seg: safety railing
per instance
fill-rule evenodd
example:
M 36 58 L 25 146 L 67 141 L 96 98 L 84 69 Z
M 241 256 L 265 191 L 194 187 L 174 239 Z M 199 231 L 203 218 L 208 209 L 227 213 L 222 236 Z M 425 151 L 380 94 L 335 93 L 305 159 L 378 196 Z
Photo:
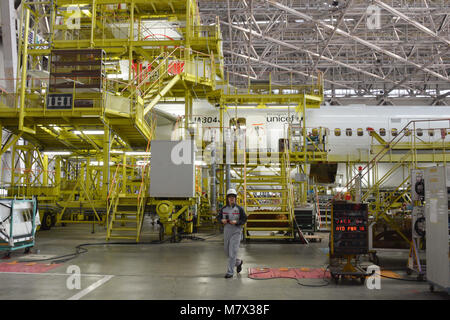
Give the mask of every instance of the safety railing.
M 450 129 L 450 119 L 428 119 L 426 120 L 413 120 L 409 121 L 401 131 L 389 141 L 385 144 L 382 150 L 375 154 L 372 158 L 361 170 L 361 178 L 369 174 L 369 173 L 377 164 L 380 161 L 387 155 L 401 142 L 404 137 L 411 137 L 411 130 L 415 131 L 415 126 L 417 123 L 421 123 L 439 121 L 448 121 Z M 346 185 L 341 189 L 350 191 L 356 180 L 359 175 L 355 175 L 354 177 L 350 179 Z M 411 156 L 413 157 L 413 164 L 415 165 L 414 161 L 417 157 L 417 147 L 413 141 L 410 147 Z M 341 197 L 344 191 L 339 191 L 328 203 L 329 207 L 333 201 L 338 198 Z M 411 129 L 410 126 L 414 126 L 414 129 Z
M 9 93 L 4 90 L 1 87 L 0 89 L 0 108 L 14 108 L 15 102 L 15 97 L 16 97 L 14 93 Z
M 240 75 L 233 72 L 225 72 L 228 84 L 224 93 L 228 95 L 245 94 L 261 94 L 284 95 L 296 95 L 302 94 L 318 96 L 323 96 L 323 90 L 324 82 L 322 73 L 320 72 L 315 76 L 316 80 L 312 80 L 311 84 L 298 85 L 297 83 L 292 80 L 285 84 L 274 84 L 272 81 L 272 77 L 271 73 L 259 77 L 259 79 L 251 75 L 244 75 L 249 80 L 240 84 L 239 88 L 229 85 L 230 79 L 233 75 L 241 78 L 243 75 Z
M 405 164 L 405 160 L 409 159 L 411 156 L 411 152 L 408 152 L 401 158 L 399 162 L 398 162 L 392 167 L 379 179 L 367 189 L 361 198 L 361 201 L 366 201 L 369 197 L 372 194 L 378 192 L 380 188 L 383 184 L 387 182 L 387 181 L 396 171 L 398 169 L 404 165 Z
M 121 187 L 121 183 L 119 181 L 119 175 L 121 164 L 118 164 L 116 167 L 115 173 L 108 193 L 107 200 L 106 227 L 107 225 L 107 239 L 109 239 L 111 234 L 112 227 L 113 221 L 112 217 L 116 210 L 119 202 L 120 197 L 120 193 L 119 191 Z
M 74 41 L 104 41 L 119 40 L 128 41 L 130 38 L 130 29 L 133 28 L 133 40 L 138 41 L 144 40 L 148 37 L 154 41 L 165 41 L 182 40 L 187 37 L 194 40 L 203 39 L 212 41 L 220 38 L 220 30 L 218 24 L 210 26 L 196 25 L 192 16 L 186 17 L 191 20 L 191 26 L 189 30 L 187 28 L 169 24 L 169 21 L 154 20 L 149 16 L 146 17 L 141 7 L 139 20 L 137 17 L 137 9 L 132 13 L 131 7 L 125 3 L 113 5 L 109 4 L 96 4 L 94 14 L 92 5 L 88 3 L 81 6 L 76 4 L 69 6 L 55 6 L 54 15 L 54 19 L 52 22 L 54 33 L 53 40 Z M 167 4 L 167 10 L 171 10 L 167 2 L 162 2 L 157 5 Z M 165 9 L 161 9 L 161 13 L 166 12 Z M 153 7 L 150 11 L 155 14 Z
M 187 80 L 193 80 L 197 82 L 205 80 L 215 81 L 215 64 L 213 55 L 208 55 L 193 51 L 189 56 L 186 56 L 185 48 L 181 47 L 175 47 L 161 53 L 152 60 L 148 65 L 149 67 L 145 70 L 139 71 L 122 91 L 135 89 L 138 95 L 144 98 L 144 100 L 149 99 L 157 93 L 164 85 L 168 78 L 178 75 L 184 75 L 188 77 Z

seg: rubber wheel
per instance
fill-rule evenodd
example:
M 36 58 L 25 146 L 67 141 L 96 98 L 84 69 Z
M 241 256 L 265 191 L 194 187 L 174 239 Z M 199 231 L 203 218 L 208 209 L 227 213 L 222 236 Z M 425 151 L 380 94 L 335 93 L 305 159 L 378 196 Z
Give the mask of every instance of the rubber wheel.
M 332 273 L 330 273 L 331 277 L 335 282 L 337 284 L 339 280 L 339 276 Z
M 419 281 L 423 281 L 424 277 L 423 274 L 418 274 L 417 277 L 418 282 Z
M 31 253 L 31 248 L 33 247 L 28 247 L 24 249 L 24 253 L 27 254 Z
M 159 224 L 160 227 L 159 232 L 159 241 L 163 241 L 164 239 L 164 226 L 163 224 Z
M 57 219 L 57 215 L 56 214 L 52 214 L 52 225 L 50 226 L 54 227 L 56 224 Z
M 182 238 L 182 234 L 183 230 L 182 228 L 179 228 L 175 226 L 174 228 L 173 226 L 173 242 L 177 243 L 181 242 Z
M 50 230 L 52 226 L 52 215 L 50 213 L 46 212 L 45 214 L 44 212 L 43 220 L 42 218 L 40 229 L 43 230 Z
M 412 274 L 412 270 L 408 268 L 407 270 L 406 268 L 406 273 L 407 275 L 411 275 Z
M 429 288 L 430 292 L 434 292 L 434 285 L 430 285 Z
M 361 276 L 360 281 L 362 285 L 365 283 L 365 276 Z

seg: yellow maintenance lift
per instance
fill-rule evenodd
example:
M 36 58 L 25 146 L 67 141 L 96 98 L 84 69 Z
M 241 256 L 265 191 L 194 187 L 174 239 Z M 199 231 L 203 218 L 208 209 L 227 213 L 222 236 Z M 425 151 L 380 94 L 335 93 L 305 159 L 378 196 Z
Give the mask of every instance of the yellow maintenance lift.
M 172 236 L 179 227 L 190 233 L 193 228 L 191 207 L 197 204 L 200 214 L 197 221 L 212 220 L 215 213 L 209 210 L 200 187 L 195 198 L 160 199 L 149 197 L 151 141 L 155 136 L 156 121 L 153 109 L 163 99 L 167 101 L 185 101 L 184 129 L 191 129 L 193 99 L 207 99 L 218 107 L 221 140 L 228 125 L 224 123 L 224 112 L 237 104 L 265 108 L 273 104 L 290 105 L 293 111 L 303 116 L 303 148 L 287 148 L 274 153 L 273 171 L 269 177 L 253 176 L 258 164 L 251 159 L 255 155 L 244 149 L 245 161 L 234 164 L 233 170 L 242 172 L 240 184 L 246 209 L 263 206 L 278 210 L 277 217 L 267 216 L 266 221 L 249 221 L 266 230 L 283 233 L 282 238 L 294 238 L 294 190 L 291 173 L 294 168 L 304 172 L 306 164 L 327 160 L 326 148 L 319 149 L 306 137 L 305 109 L 319 107 L 323 99 L 322 75 L 314 76 L 315 82 L 310 85 L 275 86 L 269 81 L 268 85 L 250 85 L 244 89 L 232 89 L 225 79 L 219 23 L 207 26 L 201 25 L 197 2 L 193 0 L 158 1 L 154 0 L 55 0 L 38 7 L 32 0 L 24 0 L 19 33 L 19 67 L 15 93 L 0 93 L 0 128 L 9 134 L 0 154 L 11 158 L 12 168 L 1 168 L 10 171 L 11 182 L 2 186 L 10 197 L 38 195 L 44 229 L 56 223 L 81 223 L 106 225 L 108 239 L 127 239 L 139 241 L 144 214 L 150 205 L 159 214 L 163 232 L 159 237 Z M 267 187 L 275 185 L 281 202 L 274 199 L 260 199 L 255 187 Z M 226 187 L 224 176 L 226 161 L 218 165 L 218 200 L 223 202 Z M 306 201 L 307 184 L 297 183 L 302 201 Z M 201 170 L 197 170 L 199 181 Z
M 225 90 L 218 90 L 211 92 L 208 96 L 209 101 L 219 107 L 222 138 L 225 129 L 235 131 L 235 136 L 240 136 L 245 145 L 239 147 L 235 146 L 235 159 L 231 160 L 230 169 L 234 171 L 235 177 L 229 181 L 235 185 L 240 197 L 241 204 L 245 209 L 248 215 L 248 221 L 244 228 L 244 236 L 246 240 L 257 239 L 278 240 L 276 239 L 292 240 L 298 235 L 300 239 L 306 242 L 301 231 L 296 224 L 294 213 L 295 204 L 294 183 L 292 177 L 293 169 L 304 172 L 307 164 L 326 161 L 327 153 L 323 146 L 319 149 L 316 143 L 308 138 L 306 132 L 306 108 L 319 108 L 323 100 L 323 80 L 320 73 L 310 85 L 298 85 L 292 84 L 284 86 L 273 85 L 269 79 L 267 84 L 249 84 L 247 88 L 233 89 L 228 85 Z M 272 105 L 286 105 L 286 111 L 299 114 L 302 121 L 300 132 L 301 140 L 296 149 L 292 148 L 291 124 L 284 129 L 287 139 L 280 140 L 280 150 L 266 152 L 262 150 L 255 151 L 250 149 L 246 144 L 247 139 L 245 119 L 232 119 L 229 127 L 224 124 L 224 112 L 228 111 L 232 112 L 242 108 L 255 108 L 269 111 Z M 224 175 L 219 175 L 219 199 L 224 203 L 225 182 Z M 307 181 L 298 184 L 301 201 L 306 202 Z M 225 158 L 221 170 L 225 171 L 226 162 Z
M 46 4 L 51 10 L 45 10 L 31 1 L 24 1 L 19 33 L 19 65 L 26 65 L 17 74 L 17 94 L 2 93 L 0 108 L 0 126 L 11 134 L 0 152 L 4 153 L 12 147 L 11 157 L 15 166 L 3 170 L 11 170 L 11 183 L 3 188 L 8 189 L 8 196 L 22 196 L 39 195 L 40 204 L 49 212 L 58 212 L 56 221 L 49 214 L 45 216 L 44 223 L 80 223 L 107 224 L 107 239 L 115 238 L 139 240 L 145 206 L 156 201 L 148 197 L 150 147 L 155 127 L 152 109 L 162 98 L 178 98 L 185 101 L 187 125 L 192 113 L 192 98 L 201 98 L 215 89 L 216 79 L 223 78 L 223 63 L 219 25 L 201 26 L 197 3 L 193 0 L 157 1 L 141 0 L 55 0 Z M 193 199 L 185 199 L 185 203 L 191 203 Z

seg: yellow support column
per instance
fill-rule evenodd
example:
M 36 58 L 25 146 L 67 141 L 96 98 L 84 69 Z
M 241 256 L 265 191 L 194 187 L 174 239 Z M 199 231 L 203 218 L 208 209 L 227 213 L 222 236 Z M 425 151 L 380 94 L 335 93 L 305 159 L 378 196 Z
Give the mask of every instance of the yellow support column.
M 190 93 L 189 89 L 186 89 L 185 94 L 185 139 L 188 139 L 189 133 L 189 126 L 192 115 L 192 106 L 193 100 L 191 92 Z
M 223 200 L 223 204 L 221 205 L 225 205 L 225 200 L 226 196 L 225 195 L 226 191 L 224 185 L 225 184 L 224 177 L 224 170 L 225 166 L 223 163 L 223 157 L 224 143 L 223 145 L 224 137 L 224 113 L 225 107 L 221 102 L 220 107 L 220 136 L 219 138 L 221 142 L 220 145 L 222 148 L 221 152 L 218 153 L 223 156 L 222 157 L 218 163 L 220 164 L 216 167 L 219 169 L 215 173 L 219 172 L 219 198 Z M 216 164 L 218 159 L 217 156 L 217 149 L 216 151 Z
M 23 49 L 22 60 L 23 61 L 22 66 L 22 72 L 20 82 L 21 80 L 20 89 L 20 98 L 19 121 L 19 130 L 24 131 L 25 102 L 26 83 L 27 73 L 27 65 L 26 61 L 28 61 L 27 56 L 28 58 L 28 40 L 30 20 L 30 10 L 27 8 L 25 8 L 25 24 Z
M 110 171 L 109 167 L 110 157 L 110 131 L 107 125 L 105 125 L 104 128 L 103 152 L 103 173 L 102 194 L 102 198 L 106 200 L 108 194 L 110 177 Z
M 87 192 L 90 192 L 91 188 L 92 181 L 92 167 L 90 165 L 90 159 L 91 158 L 87 157 L 86 162 L 86 188 Z
M 88 164 L 81 164 L 80 172 L 78 176 L 79 181 L 80 179 L 80 184 L 82 185 L 80 188 L 80 199 L 81 201 L 85 201 L 87 200 L 87 196 L 85 192 L 83 192 L 84 187 L 85 189 L 85 185 L 86 179 L 85 181 L 86 173 L 86 165 Z
M 24 193 L 27 197 L 30 196 L 31 196 L 31 188 L 32 168 L 32 151 L 30 150 L 26 150 L 25 153 L 26 160 L 25 167 L 24 175 L 25 177 L 25 193 Z
M 92 16 L 90 41 L 90 44 L 91 48 L 94 48 L 95 44 L 94 43 L 94 36 L 95 30 L 97 26 L 96 24 L 97 16 L 96 4 L 96 0 L 92 0 Z
M 46 187 L 48 186 L 48 155 L 44 154 L 43 159 L 43 164 L 42 162 L 43 170 L 43 186 Z
M 61 161 L 59 156 L 56 156 L 55 160 L 55 183 L 56 191 L 55 193 L 58 199 L 60 199 L 59 198 L 61 194 Z
M 122 166 L 122 193 L 125 194 L 126 194 L 127 175 L 126 158 L 126 154 L 125 151 L 123 155 Z M 114 182 L 117 183 L 117 182 L 118 181 Z

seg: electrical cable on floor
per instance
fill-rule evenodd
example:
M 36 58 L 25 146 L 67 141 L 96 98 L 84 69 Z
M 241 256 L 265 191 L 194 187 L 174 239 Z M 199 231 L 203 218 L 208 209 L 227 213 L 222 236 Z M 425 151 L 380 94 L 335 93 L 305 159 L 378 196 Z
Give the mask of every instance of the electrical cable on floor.
M 330 281 L 326 280 L 325 277 L 326 272 L 329 268 L 329 265 L 327 265 L 324 271 L 324 274 L 322 279 L 325 283 L 317 285 L 315 285 L 305 284 L 300 282 L 299 279 L 296 279 L 298 284 L 302 286 L 311 287 L 324 287 L 329 285 L 330 283 Z
M 395 280 L 405 281 L 414 282 L 421 282 L 425 281 L 424 279 L 420 280 L 419 279 L 413 280 L 415 279 L 399 278 L 391 277 L 384 275 L 380 273 L 380 276 L 384 278 Z M 367 275 L 368 276 L 374 275 L 375 274 L 375 270 L 373 270 L 372 273 Z M 359 268 L 364 269 L 359 263 L 358 267 L 361 267 Z
M 401 278 L 389 277 L 381 274 L 380 276 L 386 278 L 396 280 L 406 281 L 415 282 L 422 282 L 427 280 L 421 280 L 415 279 L 417 280 L 411 279 Z
M 53 263 L 63 263 L 74 259 L 80 255 L 89 251 L 83 247 L 89 246 L 112 245 L 140 245 L 161 244 L 165 243 L 169 241 L 174 241 L 179 242 L 183 239 L 187 239 L 197 241 L 205 241 L 206 239 L 192 235 L 188 235 L 184 233 L 180 233 L 182 234 L 174 235 L 169 238 L 165 239 L 161 241 L 157 240 L 149 242 L 139 242 L 141 243 L 133 242 L 111 242 L 91 243 L 87 243 L 81 244 L 75 247 L 76 251 L 73 253 L 44 259 L 28 260 L 21 260 L 21 262 L 28 263 L 46 261 L 50 261 Z
M 256 280 L 263 280 L 282 279 L 295 279 L 299 285 L 307 287 L 324 287 L 329 285 L 330 283 L 329 281 L 325 279 L 325 276 L 326 272 L 329 268 L 329 266 L 326 266 L 322 280 L 326 283 L 322 284 L 316 285 L 311 284 L 307 284 L 300 282 L 298 278 L 292 277 L 279 277 L 260 279 L 255 278 L 251 278 L 249 279 Z M 253 273 L 250 275 L 256 275 L 261 274 L 268 273 L 271 271 L 269 270 L 261 272 Z
M 79 256 L 81 254 L 86 253 L 89 251 L 83 247 L 89 246 L 112 245 L 149 245 L 162 244 L 170 240 L 175 240 L 175 236 L 171 237 L 161 241 L 158 240 L 149 242 L 143 242 L 139 243 L 135 242 L 109 242 L 91 243 L 87 243 L 81 244 L 75 247 L 76 251 L 73 253 L 60 256 L 43 259 L 21 260 L 21 262 L 28 263 L 46 261 L 52 261 L 52 263 L 62 263 L 73 259 Z

